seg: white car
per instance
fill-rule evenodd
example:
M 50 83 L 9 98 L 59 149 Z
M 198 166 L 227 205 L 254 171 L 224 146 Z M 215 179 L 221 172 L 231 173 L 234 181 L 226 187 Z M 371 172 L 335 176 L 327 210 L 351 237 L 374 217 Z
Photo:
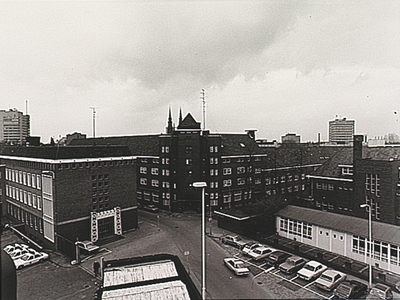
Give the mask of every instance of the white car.
M 331 291 L 337 287 L 340 283 L 346 279 L 347 275 L 341 272 L 334 270 L 325 270 L 321 275 L 315 282 L 315 285 L 320 288 L 327 291 Z
M 249 255 L 249 252 L 254 249 L 260 247 L 264 245 L 254 242 L 253 243 L 249 243 L 244 246 L 242 250 L 242 253 L 245 255 Z
M 316 261 L 310 261 L 304 265 L 304 267 L 297 272 L 298 276 L 302 279 L 309 281 L 317 277 L 327 270 L 328 267 Z
M 275 249 L 264 246 L 260 246 L 262 247 L 258 247 L 250 251 L 248 254 L 252 259 L 256 260 L 260 260 L 266 257 L 275 250 Z
M 13 252 L 18 249 L 27 249 L 30 247 L 24 244 L 20 244 L 16 243 L 14 244 L 10 244 L 4 247 L 3 249 L 7 254 L 11 254 Z
M 235 258 L 224 258 L 224 264 L 230 269 L 238 276 L 247 275 L 250 273 L 249 269 L 247 268 L 242 260 Z
M 82 249 L 87 251 L 88 252 L 93 252 L 99 249 L 100 247 L 94 244 L 90 241 L 79 241 L 75 243 Z
M 43 252 L 39 252 L 35 251 L 35 252 L 28 253 L 19 258 L 15 260 L 14 261 L 14 262 L 16 269 L 20 269 L 29 265 L 35 264 L 36 263 L 41 262 L 45 260 L 49 257 L 49 255 Z

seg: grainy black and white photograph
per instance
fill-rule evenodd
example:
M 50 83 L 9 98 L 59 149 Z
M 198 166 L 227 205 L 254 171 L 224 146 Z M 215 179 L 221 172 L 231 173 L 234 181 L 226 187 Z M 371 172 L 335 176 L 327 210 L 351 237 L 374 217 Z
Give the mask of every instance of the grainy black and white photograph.
M 223 299 L 400 299 L 400 0 L 115 0 L 1 1 L 0 7 L 0 133 L 1 300 L 59 300 L 94 299 L 98 300 Z

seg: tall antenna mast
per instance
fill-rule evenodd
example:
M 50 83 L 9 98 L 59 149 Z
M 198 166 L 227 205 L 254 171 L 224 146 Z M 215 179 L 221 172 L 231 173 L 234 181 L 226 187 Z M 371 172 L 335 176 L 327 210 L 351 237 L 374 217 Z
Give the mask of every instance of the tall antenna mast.
M 28 115 L 28 100 L 26 100 L 26 115 Z
M 96 136 L 95 129 L 96 122 L 95 124 L 96 114 L 96 107 L 90 107 L 91 110 L 92 108 L 93 116 L 93 138 L 97 137 Z
M 202 128 L 203 132 L 205 130 L 206 114 L 206 104 L 205 91 L 206 90 L 202 89 L 200 95 L 201 95 L 200 98 L 202 102 L 202 115 L 203 117 Z

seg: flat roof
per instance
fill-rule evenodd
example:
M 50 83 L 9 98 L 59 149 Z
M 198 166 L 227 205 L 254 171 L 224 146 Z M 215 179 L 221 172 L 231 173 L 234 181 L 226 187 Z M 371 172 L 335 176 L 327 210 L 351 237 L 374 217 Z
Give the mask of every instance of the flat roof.
M 175 267 L 175 264 L 170 260 L 164 260 L 166 261 L 149 262 L 141 264 L 123 266 L 117 267 L 105 268 L 104 273 L 103 286 L 106 287 L 130 283 L 134 283 L 153 280 L 168 278 L 178 276 L 178 273 Z
M 147 300 L 152 299 L 172 299 L 170 300 L 178 299 L 183 300 L 190 299 L 186 286 L 183 282 L 178 280 L 174 281 L 154 284 L 145 286 L 141 286 L 125 288 L 116 290 L 107 291 L 103 292 L 102 299 L 106 300 L 123 299 Z
M 305 222 L 322 227 L 331 229 L 342 232 L 365 237 L 368 237 L 368 220 L 361 218 L 323 211 L 307 208 L 290 205 L 274 214 L 277 216 Z M 372 221 L 372 239 L 396 245 L 400 245 L 400 227 L 395 225 L 374 221 Z
M 145 300 L 152 300 L 169 299 L 173 300 L 200 299 L 200 294 L 178 257 L 170 254 L 157 254 L 145 256 L 105 261 L 103 263 L 103 279 L 102 286 L 96 291 L 96 299 L 117 300 L 134 299 Z

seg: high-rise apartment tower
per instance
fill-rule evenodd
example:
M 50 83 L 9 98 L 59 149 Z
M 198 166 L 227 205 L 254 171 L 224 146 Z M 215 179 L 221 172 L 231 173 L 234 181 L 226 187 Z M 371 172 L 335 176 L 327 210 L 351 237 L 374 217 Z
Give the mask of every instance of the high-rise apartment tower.
M 11 109 L 8 111 L 0 110 L 0 142 L 5 142 L 9 144 L 24 144 L 27 138 L 30 134 L 30 115 L 25 115 L 21 112 L 16 109 Z
M 344 117 L 345 118 L 335 118 L 335 120 L 329 121 L 329 142 L 332 144 L 348 144 L 352 143 L 354 134 L 355 132 L 355 120 L 348 120 Z

